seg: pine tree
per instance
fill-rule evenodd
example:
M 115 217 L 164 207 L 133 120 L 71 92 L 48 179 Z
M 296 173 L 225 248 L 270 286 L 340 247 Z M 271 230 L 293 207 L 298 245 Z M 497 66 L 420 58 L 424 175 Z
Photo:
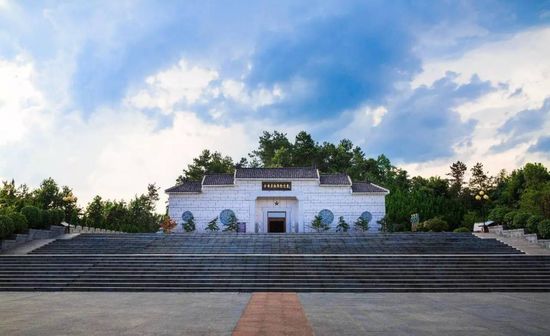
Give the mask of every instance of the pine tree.
M 191 232 L 195 231 L 196 227 L 195 226 L 194 218 L 192 215 L 187 222 L 183 224 L 183 228 L 185 232 Z
M 232 213 L 229 217 L 229 222 L 226 224 L 224 229 L 223 232 L 237 232 L 237 219 L 235 215 L 233 214 Z
M 317 232 L 321 232 L 326 231 L 330 229 L 329 225 L 323 223 L 322 219 L 320 215 L 316 215 L 311 223 L 311 227 Z
M 454 163 L 450 166 L 451 173 L 446 174 L 452 178 L 450 179 L 451 185 L 451 189 L 457 193 L 460 193 L 464 184 L 464 180 L 465 172 L 467 171 L 467 167 L 463 162 L 459 161 L 458 161 Z
M 340 216 L 339 219 L 338 224 L 336 227 L 336 231 L 339 232 L 346 232 L 348 231 L 350 227 L 348 223 L 344 220 L 343 216 Z
M 354 224 L 355 224 L 356 229 L 362 231 L 368 231 L 369 229 L 369 221 L 362 217 L 359 217 Z
M 218 217 L 215 217 L 214 219 L 210 221 L 205 229 L 206 230 L 212 232 L 220 231 L 219 230 L 219 226 L 217 224 Z

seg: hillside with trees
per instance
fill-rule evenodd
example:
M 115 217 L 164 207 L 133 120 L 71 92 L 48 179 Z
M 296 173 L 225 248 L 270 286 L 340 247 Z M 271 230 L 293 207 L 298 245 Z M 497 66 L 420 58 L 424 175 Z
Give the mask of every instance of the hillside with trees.
M 502 169 L 496 176 L 491 176 L 486 172 L 482 163 L 477 163 L 470 167 L 460 161 L 451 164 L 448 173 L 444 176 L 421 177 L 417 176 L 412 177 L 404 170 L 393 165 L 388 157 L 382 154 L 375 158 L 368 158 L 360 147 L 345 138 L 336 144 L 328 142 L 318 143 L 310 135 L 302 130 L 292 142 L 285 133 L 276 131 L 263 133 L 259 139 L 258 148 L 250 153 L 248 157 L 235 161 L 222 153 L 205 150 L 177 177 L 177 182 L 188 180 L 200 180 L 205 173 L 232 173 L 236 167 L 316 167 L 323 173 L 332 173 L 343 172 L 349 174 L 353 181 L 368 181 L 388 188 L 391 192 L 386 199 L 386 217 L 382 224 L 386 231 L 407 231 L 411 229 L 410 216 L 417 213 L 422 221 L 428 221 L 427 229 L 433 224 L 433 230 L 471 230 L 474 223 L 489 219 L 512 228 L 526 228 L 526 231 L 550 238 L 550 175 L 547 168 L 539 163 L 528 163 L 523 167 L 509 173 Z M 481 191 L 485 194 L 479 200 L 475 198 Z
M 236 167 L 316 167 L 323 173 L 343 172 L 349 174 L 353 181 L 368 181 L 388 188 L 391 192 L 386 199 L 386 216 L 382 222 L 384 230 L 391 232 L 411 230 L 411 214 L 418 214 L 422 222 L 421 229 L 434 231 L 449 230 L 470 231 L 474 223 L 489 219 L 511 228 L 525 228 L 527 232 L 538 233 L 540 237 L 550 238 L 550 173 L 541 163 L 529 163 L 511 172 L 501 171 L 495 176 L 488 175 L 481 162 L 468 168 L 461 160 L 451 164 L 446 175 L 429 177 L 411 176 L 404 170 L 393 165 L 384 154 L 374 158 L 367 157 L 360 147 L 354 145 L 350 140 L 344 139 L 337 143 L 315 141 L 310 134 L 302 131 L 291 141 L 284 132 L 264 132 L 260 137 L 257 149 L 238 161 L 221 153 L 205 150 L 186 167 L 176 179 L 176 184 L 188 180 L 200 180 L 206 173 L 232 173 Z M 3 181 L 0 190 L 0 236 L 4 237 L 31 228 L 44 228 L 62 221 L 93 227 L 126 232 L 154 232 L 158 230 L 163 216 L 154 212 L 155 204 L 159 199 L 159 189 L 153 184 L 148 185 L 145 193 L 136 196 L 128 202 L 120 200 L 107 200 L 98 195 L 83 208 L 79 207 L 77 198 L 69 186 L 59 187 L 53 179 L 47 178 L 36 190 L 31 190 L 24 184 L 17 186 L 14 181 Z

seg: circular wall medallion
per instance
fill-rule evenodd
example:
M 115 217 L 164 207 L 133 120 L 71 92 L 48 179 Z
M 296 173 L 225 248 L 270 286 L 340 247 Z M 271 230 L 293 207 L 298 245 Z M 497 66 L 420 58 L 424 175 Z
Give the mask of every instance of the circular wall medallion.
M 360 217 L 364 220 L 367 220 L 365 221 L 370 222 L 372 219 L 372 214 L 368 211 L 364 211 L 361 215 Z
M 333 222 L 334 218 L 333 212 L 327 209 L 324 209 L 319 212 L 319 215 L 321 218 L 322 223 L 326 225 L 330 225 Z
M 235 216 L 234 212 L 233 211 L 229 209 L 225 209 L 220 212 L 219 218 L 221 223 L 225 225 L 228 225 L 230 221 L 231 217 L 231 216 Z
M 192 217 L 193 219 L 193 214 L 189 211 L 185 211 L 184 213 L 183 211 L 182 218 L 183 222 L 188 222 Z

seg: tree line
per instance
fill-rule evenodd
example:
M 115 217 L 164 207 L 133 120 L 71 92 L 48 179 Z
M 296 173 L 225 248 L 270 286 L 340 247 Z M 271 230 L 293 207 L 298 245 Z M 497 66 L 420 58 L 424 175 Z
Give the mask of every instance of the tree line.
M 64 221 L 71 224 L 125 232 L 154 232 L 158 230 L 161 216 L 155 212 L 155 204 L 159 199 L 158 188 L 153 184 L 148 185 L 147 192 L 141 195 L 137 195 L 127 203 L 122 200 L 105 200 L 100 196 L 95 196 L 91 202 L 84 208 L 79 207 L 77 198 L 70 187 L 66 186 L 59 187 L 53 178 L 46 178 L 37 189 L 31 190 L 24 184 L 17 186 L 14 180 L 8 181 L 3 181 L 0 187 L 0 239 L 5 238 L 15 233 L 25 233 L 29 228 L 40 229 L 46 229 L 53 225 L 58 225 Z
M 200 180 L 205 174 L 218 173 L 233 173 L 237 167 L 316 167 L 323 173 L 346 173 L 355 181 L 368 181 L 389 189 L 390 193 L 386 198 L 386 215 L 382 222 L 383 229 L 390 232 L 411 230 L 411 214 L 418 214 L 422 222 L 419 228 L 435 231 L 448 230 L 471 230 L 474 223 L 490 219 L 509 228 L 523 228 L 542 237 L 550 238 L 550 175 L 547 168 L 539 163 L 529 163 L 511 172 L 501 171 L 495 176 L 488 175 L 481 162 L 469 167 L 460 161 L 451 164 L 447 175 L 427 177 L 410 176 L 406 170 L 394 166 L 387 156 L 367 157 L 361 148 L 345 138 L 337 143 L 315 141 L 309 133 L 302 131 L 291 141 L 285 133 L 276 131 L 265 132 L 259 138 L 258 147 L 238 162 L 220 152 L 205 150 L 188 165 L 176 179 L 176 184 L 188 180 Z M 105 199 L 98 195 L 83 208 L 79 207 L 77 198 L 69 186 L 60 187 L 52 178 L 46 178 L 36 190 L 31 190 L 24 184 L 17 186 L 14 181 L 3 181 L 0 190 L 0 237 L 26 231 L 28 227 L 43 228 L 65 221 L 69 223 L 126 232 L 156 232 L 164 216 L 155 212 L 155 204 L 159 199 L 158 188 L 153 184 L 147 185 L 147 190 L 129 201 Z
M 366 156 L 362 149 L 346 138 L 336 143 L 324 142 L 320 143 L 314 140 L 311 135 L 304 131 L 298 133 L 292 142 L 284 132 L 275 131 L 271 132 L 266 131 L 260 136 L 257 149 L 237 161 L 219 152 L 205 150 L 188 165 L 176 179 L 176 184 L 188 180 L 200 180 L 204 174 L 219 173 L 233 173 L 237 167 L 314 167 L 319 169 L 321 173 L 346 173 L 355 181 L 368 181 L 382 186 L 392 191 L 386 198 L 386 215 L 382 222 L 385 231 L 411 231 L 411 214 L 418 214 L 423 224 L 420 228 L 437 231 L 446 230 L 466 231 L 472 229 L 474 224 L 489 219 L 512 228 L 525 228 L 528 232 L 537 233 L 541 236 L 550 238 L 550 175 L 547 168 L 539 163 L 528 163 L 523 167 L 509 172 L 502 170 L 495 176 L 489 175 L 481 162 L 468 167 L 462 161 L 452 162 L 446 175 L 427 177 L 415 176 L 411 177 L 406 170 L 397 167 L 383 154 L 374 158 Z M 484 196 L 477 199 L 481 191 Z

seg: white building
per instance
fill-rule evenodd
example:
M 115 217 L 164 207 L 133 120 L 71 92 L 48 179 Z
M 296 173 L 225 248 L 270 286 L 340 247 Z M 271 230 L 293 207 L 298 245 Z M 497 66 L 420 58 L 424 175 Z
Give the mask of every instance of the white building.
M 198 232 L 203 232 L 208 222 L 218 216 L 221 230 L 231 212 L 236 216 L 239 223 L 246 223 L 246 232 L 312 232 L 311 223 L 317 213 L 321 215 L 322 221 L 330 225 L 333 232 L 341 215 L 350 226 L 361 216 L 369 220 L 369 231 L 375 231 L 379 229 L 378 221 L 385 216 L 385 197 L 390 191 L 369 182 L 352 182 L 347 174 L 320 174 L 318 170 L 313 168 L 242 168 L 236 170 L 234 174 L 220 174 L 206 175 L 201 182 L 189 181 L 165 190 L 168 195 L 168 214 L 179 224 L 175 231 L 181 231 L 183 223 L 192 215 Z

